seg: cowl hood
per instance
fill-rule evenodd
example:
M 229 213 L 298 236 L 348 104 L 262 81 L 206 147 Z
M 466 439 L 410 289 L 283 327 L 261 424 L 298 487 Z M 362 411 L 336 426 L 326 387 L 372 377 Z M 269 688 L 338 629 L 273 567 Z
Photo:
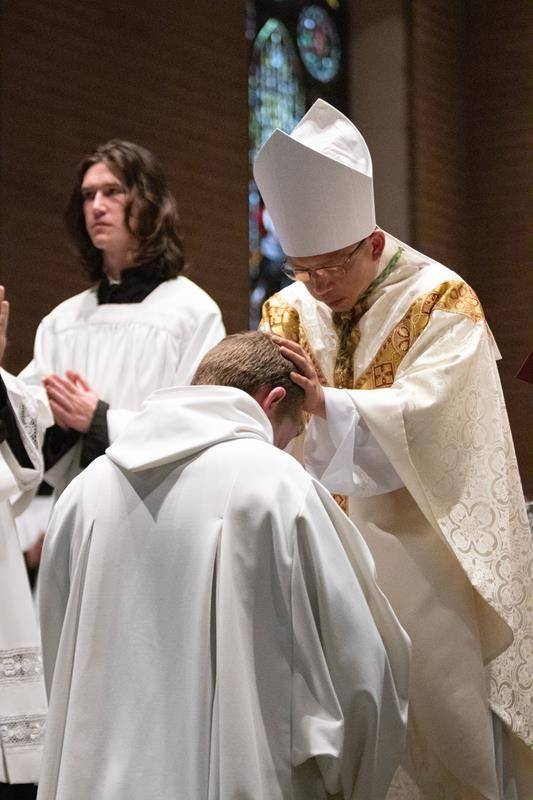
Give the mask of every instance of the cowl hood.
M 158 390 L 149 396 L 143 405 L 140 412 L 134 416 L 116 440 L 106 451 L 107 456 L 120 467 L 133 471 L 138 471 L 187 459 L 206 448 L 221 442 L 238 438 L 255 438 L 273 444 L 273 430 L 268 418 L 259 405 L 251 396 L 238 389 L 220 386 L 189 386 Z

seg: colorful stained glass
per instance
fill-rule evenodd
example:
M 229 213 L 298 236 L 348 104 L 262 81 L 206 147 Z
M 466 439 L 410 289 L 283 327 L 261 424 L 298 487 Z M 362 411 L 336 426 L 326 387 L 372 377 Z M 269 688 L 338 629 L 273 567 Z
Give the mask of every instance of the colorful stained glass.
M 305 95 L 301 79 L 301 70 L 293 41 L 285 25 L 279 20 L 272 18 L 266 22 L 257 35 L 254 43 L 249 75 L 250 143 L 250 157 L 252 162 L 258 150 L 274 129 L 279 128 L 287 132 L 292 130 L 305 111 Z
M 335 24 L 325 9 L 319 6 L 313 5 L 305 8 L 299 16 L 297 28 L 297 40 L 301 57 L 309 73 L 316 79 L 324 83 L 331 81 L 336 77 L 340 67 L 341 57 L 340 39 Z
M 295 45 L 285 25 L 279 19 L 271 18 L 266 22 L 258 33 L 254 42 L 249 73 L 250 144 L 250 167 L 261 146 L 276 128 L 290 132 L 305 112 L 305 93 L 302 80 L 302 72 Z M 249 228 L 251 293 L 250 304 L 250 327 L 257 327 L 263 301 L 282 286 L 283 276 L 281 269 L 283 254 L 275 233 L 263 206 L 255 182 L 251 178 L 249 186 Z

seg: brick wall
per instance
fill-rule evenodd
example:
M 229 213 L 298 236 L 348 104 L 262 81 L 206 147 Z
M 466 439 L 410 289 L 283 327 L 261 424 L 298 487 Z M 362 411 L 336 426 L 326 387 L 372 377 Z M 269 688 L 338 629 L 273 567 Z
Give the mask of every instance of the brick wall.
M 471 183 L 470 204 L 471 280 L 478 290 L 503 357 L 500 371 L 526 495 L 533 500 L 533 426 L 531 422 L 533 403 L 533 387 L 515 378 L 516 373 L 533 345 L 533 275 L 531 259 L 532 183 L 531 157 L 533 138 L 531 110 L 533 106 L 533 51 L 531 44 L 533 33 L 533 8 L 526 0 L 516 0 L 511 4 L 488 0 L 483 3 L 470 3 L 466 21 L 465 48 L 470 55 L 468 76 L 469 150 L 471 155 L 469 175 Z
M 5 0 L 0 6 L 1 39 L 0 56 L 0 269 L 14 308 L 6 366 L 15 371 L 29 360 L 35 328 L 48 309 L 85 286 L 64 234 L 61 218 L 77 161 L 100 142 L 117 135 L 143 144 L 159 155 L 179 203 L 192 275 L 221 304 L 229 331 L 247 325 L 247 45 L 244 35 L 244 2 L 198 0 L 194 4 L 160 0 L 156 8 L 139 0 L 41 0 Z M 509 4 L 430 0 L 388 0 L 378 5 L 367 0 L 352 0 L 349 13 L 351 114 L 371 143 L 376 167 L 376 194 L 380 224 L 458 271 L 471 282 L 481 298 L 503 355 L 501 373 L 524 482 L 533 497 L 533 436 L 526 410 L 531 404 L 532 388 L 513 377 L 532 343 L 529 303 L 533 294 L 528 259 L 528 176 L 525 159 L 532 131 L 526 116 L 531 92 L 530 5 L 524 0 Z
M 413 243 L 415 247 L 468 277 L 470 258 L 466 217 L 468 209 L 466 171 L 467 157 L 467 126 L 464 89 L 465 59 L 463 40 L 464 21 L 462 0 L 413 0 L 408 6 L 409 47 L 408 54 L 409 73 L 408 96 L 410 127 L 412 218 Z
M 41 0 L 6 0 L 0 7 L 1 34 L 0 143 L 1 160 L 0 229 L 1 276 L 13 305 L 6 368 L 16 371 L 30 359 L 35 329 L 42 316 L 60 301 L 85 287 L 63 229 L 62 216 L 78 160 L 101 142 L 113 137 L 128 138 L 153 150 L 160 159 L 177 198 L 183 224 L 187 256 L 192 265 L 191 276 L 221 304 L 229 330 L 243 329 L 247 323 L 247 52 L 244 34 L 244 3 L 236 2 L 217 3 L 203 0 L 187 4 L 161 0 L 155 5 L 137 0 Z
M 511 6 L 491 0 L 485 3 L 431 0 L 415 0 L 407 5 L 409 78 L 408 103 L 410 117 L 412 170 L 411 179 L 413 245 L 460 272 L 476 288 L 501 351 L 500 371 L 526 493 L 533 498 L 533 431 L 527 410 L 532 404 L 533 388 L 514 378 L 533 343 L 530 305 L 533 292 L 529 254 L 530 201 L 527 156 L 532 137 L 528 111 L 531 105 L 532 52 L 530 46 L 533 20 L 528 2 L 519 0 Z

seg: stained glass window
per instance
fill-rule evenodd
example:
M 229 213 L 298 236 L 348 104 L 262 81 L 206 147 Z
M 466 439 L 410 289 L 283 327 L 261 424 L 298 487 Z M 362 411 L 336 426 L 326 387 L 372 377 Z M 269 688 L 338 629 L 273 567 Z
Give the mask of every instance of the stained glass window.
M 299 17 L 297 29 L 297 39 L 301 57 L 303 62 L 311 75 L 321 82 L 326 83 L 334 79 L 339 71 L 341 56 L 340 40 L 334 23 L 325 9 L 316 5 L 312 5 L 303 9 Z
M 260 147 L 276 128 L 290 132 L 305 112 L 305 95 L 301 75 L 301 68 L 292 38 L 284 24 L 275 18 L 269 18 L 255 38 L 249 74 L 250 144 L 250 162 L 251 166 Z M 280 266 L 283 259 L 283 254 L 270 220 L 262 204 L 255 182 L 251 178 L 249 190 L 250 269 L 252 281 L 251 312 L 250 325 L 255 328 L 259 320 L 261 306 L 265 299 L 280 286 Z
M 342 110 L 345 104 L 345 89 L 343 79 L 341 39 L 346 5 L 338 0 L 317 0 L 307 3 L 302 0 L 247 0 L 246 36 L 250 42 L 249 93 L 250 172 L 249 185 L 249 228 L 251 292 L 250 305 L 250 328 L 258 327 L 262 302 L 289 282 L 280 269 L 284 256 L 268 213 L 265 208 L 253 178 L 252 167 L 256 154 L 264 142 L 276 128 L 290 132 L 313 102 L 320 96 Z
M 253 160 L 259 148 L 276 128 L 289 132 L 296 124 L 305 111 L 305 95 L 301 77 L 301 71 L 293 41 L 285 25 L 276 19 L 272 18 L 266 22 L 257 35 L 254 43 L 249 75 L 249 92 L 251 159 Z

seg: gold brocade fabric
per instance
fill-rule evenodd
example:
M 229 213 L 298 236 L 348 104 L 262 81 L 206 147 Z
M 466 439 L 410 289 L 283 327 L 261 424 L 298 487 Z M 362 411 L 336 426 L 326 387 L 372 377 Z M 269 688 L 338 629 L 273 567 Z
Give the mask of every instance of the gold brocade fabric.
M 332 496 L 335 501 L 340 508 L 348 515 L 348 498 L 342 494 L 333 493 Z
M 332 318 L 333 325 L 338 337 L 338 345 L 334 370 L 334 387 L 352 389 L 354 384 L 353 371 L 354 353 L 360 339 L 360 332 L 357 326 L 360 319 L 368 308 L 367 298 L 394 270 L 405 249 L 399 247 L 380 274 L 374 279 L 360 298 L 358 302 L 350 311 L 337 313 L 333 313 Z
M 350 311 L 332 315 L 332 321 L 339 340 L 334 371 L 334 388 L 373 389 L 387 387 L 393 384 L 399 365 L 426 327 L 434 310 L 441 310 L 468 316 L 474 323 L 484 319 L 483 309 L 474 291 L 463 281 L 446 281 L 414 302 L 405 315 L 387 336 L 370 364 L 355 381 L 353 371 L 354 354 L 360 339 L 359 320 L 366 310 L 364 305 L 359 305 Z M 299 343 L 312 360 L 322 385 L 328 384 L 310 346 L 296 310 L 286 302 L 281 295 L 275 295 L 264 304 L 261 328 Z
M 412 304 L 407 313 L 388 335 L 372 361 L 360 376 L 355 381 L 353 368 L 355 351 L 360 340 L 359 321 L 368 308 L 364 301 L 348 312 L 334 313 L 331 320 L 339 340 L 334 369 L 334 388 L 357 389 L 372 389 L 388 387 L 393 384 L 397 370 L 402 360 L 428 324 L 432 310 L 437 309 L 462 314 L 476 322 L 484 318 L 482 307 L 473 290 L 462 281 L 446 281 L 429 293 L 419 298 Z M 322 385 L 329 385 L 309 343 L 297 311 L 278 293 L 265 302 L 260 327 L 277 335 L 297 342 L 310 357 Z M 348 513 L 348 499 L 341 495 L 333 495 L 342 510 Z
M 434 290 L 415 301 L 401 321 L 397 324 L 387 337 L 370 364 L 351 386 L 343 388 L 368 389 L 384 388 L 393 384 L 399 365 L 428 324 L 432 311 L 437 309 L 464 315 L 476 322 L 484 319 L 482 307 L 473 290 L 466 284 L 460 281 L 449 281 L 441 284 Z
M 310 346 L 306 335 L 300 321 L 298 312 L 279 295 L 275 295 L 266 301 L 263 307 L 262 317 L 259 329 L 269 331 L 276 335 L 298 343 L 310 358 L 314 366 L 321 384 L 326 387 L 328 383 L 318 362 Z
M 260 327 L 261 331 L 265 328 L 276 335 L 296 342 L 301 344 L 300 338 L 302 332 L 300 328 L 300 321 L 298 312 L 291 306 L 279 295 L 275 295 L 266 301 L 263 307 L 262 316 Z
M 298 312 L 279 295 L 275 295 L 266 301 L 263 307 L 262 319 L 260 325 L 260 330 L 268 330 L 277 335 L 298 343 L 310 358 L 316 370 L 320 383 L 326 387 L 328 383 L 308 342 L 307 337 L 300 321 Z M 338 494 L 333 494 L 333 498 L 343 511 L 348 515 L 348 497 Z M 353 354 L 356 344 L 354 344 L 351 354 L 351 360 L 353 364 Z M 354 326 L 350 324 L 350 332 Z M 352 312 L 348 312 L 351 318 Z M 353 379 L 353 367 L 351 374 Z
M 430 265 L 437 279 L 410 297 L 388 329 L 376 306 L 377 323 L 373 324 L 372 311 L 353 327 L 363 330 L 363 338 L 354 342 L 352 368 L 355 373 L 350 386 L 348 374 L 342 381 L 343 388 L 361 390 L 392 387 L 399 378 L 400 365 L 409 352 L 410 366 L 405 361 L 401 371 L 413 393 L 411 406 L 403 421 L 409 448 L 405 461 L 406 474 L 417 477 L 419 495 L 429 506 L 442 535 L 480 597 L 513 629 L 514 641 L 486 664 L 490 707 L 523 744 L 530 759 L 533 745 L 533 609 L 530 593 L 532 571 L 531 542 L 513 445 L 494 357 L 494 350 L 479 300 L 470 287 L 439 264 Z M 268 329 L 270 315 L 281 305 L 291 309 L 299 330 L 302 326 L 297 308 L 306 320 L 307 348 L 317 349 L 329 377 L 328 385 L 340 385 L 340 374 L 332 371 L 339 358 L 338 330 L 319 307 L 313 327 L 312 306 L 294 292 L 295 309 L 280 294 L 271 299 L 269 312 L 264 317 L 264 328 Z M 367 418 L 381 431 L 387 424 L 385 409 L 395 409 L 395 392 L 381 392 L 376 400 L 362 390 L 357 396 Z M 434 375 L 440 382 L 433 387 L 431 361 L 435 354 L 445 356 L 449 352 L 445 367 Z M 494 654 L 491 628 L 483 627 L 485 652 Z M 446 315 L 459 315 L 474 323 L 473 328 L 453 320 L 447 325 Z M 417 402 L 416 390 L 431 392 L 432 403 Z M 403 297 L 401 284 L 390 286 L 391 298 Z M 407 274 L 406 287 L 418 285 L 418 273 Z M 485 626 L 485 606 L 479 602 L 480 620 Z M 495 625 L 494 643 L 503 635 Z M 415 794 L 396 795 L 414 800 Z M 416 265 L 417 254 L 408 256 Z M 426 337 L 420 337 L 432 321 Z

